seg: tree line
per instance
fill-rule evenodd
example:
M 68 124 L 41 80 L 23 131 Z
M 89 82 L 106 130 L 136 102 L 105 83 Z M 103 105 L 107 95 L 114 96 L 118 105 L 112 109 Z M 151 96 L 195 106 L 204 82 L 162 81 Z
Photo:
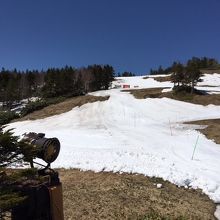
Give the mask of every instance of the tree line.
M 197 59 L 195 58 L 191 58 L 193 59 L 188 60 L 186 64 L 187 65 L 184 65 L 179 62 L 174 62 L 171 68 L 171 73 L 172 71 L 171 78 L 171 82 L 175 83 L 174 84 L 173 90 L 176 91 L 185 91 L 189 92 L 189 90 L 191 94 L 195 91 L 195 87 L 198 82 L 201 81 L 202 71 L 201 73 L 200 67 L 201 67 Z
M 86 68 L 82 68 L 78 69 L 70 66 L 66 66 L 62 68 L 50 68 L 45 71 L 31 70 L 24 71 L 10 70 L 5 70 L 3 67 L 0 73 L 0 102 L 10 106 L 13 102 L 28 98 L 35 96 L 47 98 L 62 96 L 68 97 L 86 94 L 88 92 L 99 90 L 108 89 L 110 85 L 114 78 L 114 70 L 112 66 L 108 65 L 91 65 Z
M 122 73 L 120 73 L 122 74 L 118 73 L 118 77 L 129 77 L 136 76 L 135 73 L 130 72 L 126 71 Z
M 193 60 L 194 64 L 195 62 L 197 66 L 200 70 L 211 69 L 216 69 L 220 68 L 220 64 L 219 63 L 216 59 L 212 58 L 204 57 L 200 58 L 196 57 L 193 57 L 189 60 Z M 172 66 L 170 66 L 166 68 L 163 68 L 161 65 L 157 68 L 159 69 L 150 69 L 150 75 L 159 75 L 168 74 L 172 72 Z M 187 62 L 188 63 L 189 59 Z
M 157 74 L 171 74 L 171 80 L 174 84 L 173 90 L 177 92 L 182 91 L 184 91 L 192 93 L 196 91 L 195 88 L 196 85 L 200 80 L 201 82 L 202 70 L 211 69 L 216 69 L 220 68 L 220 65 L 216 59 L 204 57 L 200 58 L 196 57 L 193 57 L 187 61 L 185 65 L 179 62 L 175 62 L 170 66 L 164 69 L 160 65 L 158 69 L 159 70 L 152 70 L 151 69 L 150 74 L 154 75 Z

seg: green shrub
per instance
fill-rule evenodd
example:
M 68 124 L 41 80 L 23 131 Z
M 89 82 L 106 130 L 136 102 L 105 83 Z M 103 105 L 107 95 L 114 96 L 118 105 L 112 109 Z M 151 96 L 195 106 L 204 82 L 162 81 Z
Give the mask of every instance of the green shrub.
M 19 115 L 13 112 L 9 111 L 0 111 L 0 125 L 3 125 L 9 123 L 10 121 L 19 117 Z
M 39 110 L 47 106 L 47 102 L 44 100 L 38 100 L 40 101 L 30 102 L 22 109 L 22 110 L 20 114 L 21 116 L 22 117 L 34 111 Z
M 56 97 L 54 98 L 42 99 L 37 101 L 31 102 L 30 102 L 21 110 L 20 114 L 18 114 L 9 110 L 7 111 L 0 111 L 0 125 L 3 125 L 8 123 L 12 120 L 20 117 L 24 117 L 26 115 L 38 110 L 40 110 L 50 105 L 59 103 L 64 101 L 68 98 L 66 97 Z
M 20 116 L 23 117 L 26 115 L 38 110 L 40 110 L 50 105 L 59 103 L 65 100 L 67 98 L 63 97 L 56 97 L 54 98 L 43 99 L 33 102 L 29 102 L 22 110 Z

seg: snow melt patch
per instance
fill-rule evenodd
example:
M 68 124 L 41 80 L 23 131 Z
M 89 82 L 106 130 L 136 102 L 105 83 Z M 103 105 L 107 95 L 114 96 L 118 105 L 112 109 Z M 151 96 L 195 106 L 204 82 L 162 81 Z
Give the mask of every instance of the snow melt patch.
M 156 186 L 158 189 L 162 188 L 162 184 L 156 184 Z

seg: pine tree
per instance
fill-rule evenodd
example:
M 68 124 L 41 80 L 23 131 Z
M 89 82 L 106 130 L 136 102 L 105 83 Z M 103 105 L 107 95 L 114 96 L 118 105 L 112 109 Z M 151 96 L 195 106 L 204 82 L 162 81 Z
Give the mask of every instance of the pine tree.
M 201 81 L 201 78 L 202 74 L 200 70 L 200 59 L 194 57 L 190 60 L 188 60 L 187 64 L 185 67 L 180 63 L 174 62 L 171 69 L 172 71 L 171 80 L 174 84 L 174 90 L 179 91 L 183 90 L 188 91 L 190 90 L 191 94 L 194 92 L 197 82 Z
M 25 161 L 30 162 L 37 154 L 37 150 L 30 145 L 23 142 L 24 141 L 19 141 L 19 137 L 13 135 L 12 129 L 7 130 L 3 131 L 4 127 L 1 126 L 0 129 L 0 219 L 2 219 L 5 211 L 9 211 L 12 208 L 22 203 L 27 197 L 21 194 L 19 186 L 24 181 L 31 179 L 37 178 L 37 170 L 33 169 L 27 169 L 19 171 L 15 171 L 9 170 L 9 171 L 5 168 L 15 163 L 21 163 L 20 165 Z
M 192 59 L 187 62 L 187 64 L 185 78 L 186 83 L 190 85 L 191 89 L 191 95 L 194 91 L 195 86 L 197 83 L 197 82 L 201 81 L 200 78 L 202 75 L 202 74 L 199 68 L 199 63 L 198 65 L 197 59 L 192 58 Z
M 19 141 L 19 137 L 14 135 L 13 130 L 14 129 L 4 130 L 5 127 L 1 126 L 0 127 L 0 168 L 8 167 L 10 165 L 16 163 L 23 163 L 24 161 L 29 162 L 34 158 L 35 158 L 37 154 L 37 150 L 30 145 L 22 141 Z
M 177 83 L 177 86 L 180 86 L 180 84 L 184 84 L 184 66 L 180 63 L 178 63 L 174 62 L 171 68 L 172 73 L 171 78 L 171 82 L 175 83 L 174 84 L 174 88 L 176 85 Z
M 111 82 L 113 81 L 114 77 L 114 71 L 113 67 L 109 65 L 105 65 L 103 68 L 103 77 L 102 75 L 103 79 L 103 86 L 106 91 L 109 87 Z

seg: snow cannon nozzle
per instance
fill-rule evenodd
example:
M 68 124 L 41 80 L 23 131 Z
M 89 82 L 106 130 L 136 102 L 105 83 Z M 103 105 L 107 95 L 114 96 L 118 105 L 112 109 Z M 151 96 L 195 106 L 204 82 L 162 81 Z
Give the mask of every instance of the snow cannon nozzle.
M 44 133 L 40 133 L 30 132 L 31 133 L 27 133 L 23 134 L 22 142 L 23 141 L 30 145 L 35 153 L 33 157 L 33 159 L 36 157 L 41 159 L 47 163 L 48 163 L 48 165 L 56 160 L 59 154 L 60 150 L 60 143 L 58 139 L 54 137 L 52 138 L 46 138 Z

